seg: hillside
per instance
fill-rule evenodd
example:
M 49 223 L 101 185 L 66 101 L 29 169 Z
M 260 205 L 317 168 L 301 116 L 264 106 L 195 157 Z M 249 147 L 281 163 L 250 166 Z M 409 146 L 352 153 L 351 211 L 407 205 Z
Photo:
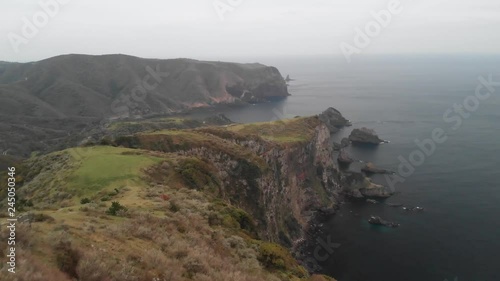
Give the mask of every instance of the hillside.
M 0 63 L 0 130 L 7 133 L 0 134 L 0 151 L 9 149 L 12 155 L 27 156 L 34 151 L 49 151 L 61 146 L 63 139 L 95 124 L 111 118 L 131 118 L 170 114 L 196 108 L 213 106 L 218 104 L 255 103 L 289 96 L 286 83 L 277 68 L 256 63 L 250 64 L 199 61 L 188 59 L 174 59 L 168 60 L 146 59 L 122 55 L 91 56 L 83 55 L 65 55 L 30 63 Z M 32 142 L 33 137 L 40 142 Z
M 18 166 L 18 207 L 23 213 L 18 229 L 20 248 L 19 268 L 24 269 L 18 275 L 23 280 L 67 280 L 69 276 L 83 280 L 305 280 L 323 281 L 330 278 L 316 275 L 311 276 L 292 254 L 306 236 L 307 230 L 321 212 L 337 208 L 342 196 L 353 188 L 346 181 L 335 160 L 330 129 L 322 116 L 302 117 L 281 121 L 262 123 L 147 130 L 153 125 L 136 123 L 119 122 L 109 128 L 115 132 L 114 137 L 105 136 L 98 144 L 72 148 L 31 158 Z M 176 119 L 163 121 L 184 126 L 192 121 Z M 141 132 L 126 135 L 128 125 Z M 339 122 L 338 127 L 345 126 L 348 122 Z M 3 229 L 2 238 L 8 234 Z M 6 207 L 3 199 L 0 207 Z

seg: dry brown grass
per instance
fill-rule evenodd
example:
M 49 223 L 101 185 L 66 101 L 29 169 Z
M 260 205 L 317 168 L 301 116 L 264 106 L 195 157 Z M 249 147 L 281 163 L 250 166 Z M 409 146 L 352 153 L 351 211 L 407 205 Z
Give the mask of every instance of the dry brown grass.
M 127 181 L 124 188 L 113 198 L 129 210 L 126 217 L 109 216 L 105 213 L 112 202 L 100 202 L 83 205 L 79 204 L 52 210 L 44 210 L 44 217 L 54 218 L 33 223 L 33 227 L 21 226 L 18 231 L 18 240 L 23 249 L 19 263 L 20 273 L 16 280 L 45 280 L 64 281 L 70 279 L 61 271 L 66 271 L 80 281 L 210 281 L 256 281 L 260 280 L 281 281 L 322 281 L 317 276 L 311 279 L 298 273 L 300 269 L 285 249 L 278 248 L 280 253 L 279 258 L 289 261 L 290 265 L 272 268 L 263 263 L 261 242 L 253 240 L 246 230 L 230 216 L 237 209 L 226 204 L 214 209 L 215 204 L 205 192 L 188 188 L 182 181 L 168 181 L 169 177 L 159 177 L 152 181 Z M 223 140 L 213 132 L 200 137 L 200 132 L 193 131 L 188 133 L 173 133 L 150 136 L 151 146 L 160 138 L 170 137 L 173 148 L 195 133 L 200 139 L 191 139 L 192 146 L 207 145 L 231 152 L 237 158 L 251 157 L 236 148 L 236 144 L 228 140 Z M 166 161 L 158 164 L 163 176 L 175 175 L 175 165 L 187 157 L 162 154 Z M 282 132 L 278 137 L 283 141 L 298 141 L 294 130 Z M 294 123 L 311 122 L 315 120 L 297 119 Z M 238 133 L 223 129 L 232 137 Z M 273 123 L 269 128 L 269 134 L 275 129 Z M 236 128 L 234 130 L 249 130 L 254 128 Z
M 273 281 L 296 280 L 281 272 L 272 273 L 262 266 L 258 259 L 258 247 L 246 236 L 240 234 L 237 229 L 228 229 L 222 225 L 210 226 L 208 217 L 214 210 L 210 208 L 211 204 L 202 192 L 185 188 L 171 188 L 167 186 L 159 186 L 158 194 L 169 194 L 169 201 L 155 200 L 145 195 L 146 189 L 133 189 L 125 197 L 128 206 L 133 205 L 130 218 L 108 216 L 104 213 L 108 206 L 87 205 L 83 208 L 70 208 L 44 212 L 54 220 L 33 223 L 31 228 L 26 224 L 20 224 L 18 228 L 18 240 L 23 249 L 18 265 L 19 272 L 14 279 L 6 279 L 0 276 L 0 280 L 33 281 L 51 280 L 58 281 L 69 281 L 68 273 L 82 281 L 186 281 L 194 280 L 209 281 L 246 281 L 269 280 Z M 169 209 L 170 201 L 175 201 L 179 208 L 176 212 Z M 7 233 L 2 230 L 2 239 Z

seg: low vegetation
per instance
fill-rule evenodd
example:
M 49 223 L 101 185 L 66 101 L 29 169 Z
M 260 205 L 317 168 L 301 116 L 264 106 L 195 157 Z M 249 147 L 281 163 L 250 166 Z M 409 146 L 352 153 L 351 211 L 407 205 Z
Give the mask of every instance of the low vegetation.
M 314 129 L 321 123 L 317 117 L 298 117 L 293 119 L 279 120 L 280 121 L 257 123 L 236 125 L 228 127 L 228 130 L 246 135 L 258 135 L 264 139 L 282 144 L 286 144 L 309 141 L 314 135 Z

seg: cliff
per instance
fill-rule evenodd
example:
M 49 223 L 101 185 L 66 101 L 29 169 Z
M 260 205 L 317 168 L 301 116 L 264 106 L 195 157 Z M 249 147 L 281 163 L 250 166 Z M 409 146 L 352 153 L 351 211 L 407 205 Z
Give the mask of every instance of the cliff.
M 277 242 L 283 245 L 292 246 L 292 242 L 303 237 L 304 231 L 318 210 L 334 209 L 342 189 L 339 183 L 340 173 L 333 155 L 329 128 L 316 116 L 275 122 L 244 125 L 235 125 L 219 128 L 204 128 L 188 131 L 162 131 L 151 134 L 141 134 L 130 137 L 123 137 L 116 140 L 117 145 L 178 154 L 195 159 L 202 159 L 203 163 L 191 163 L 198 172 L 187 176 L 197 189 L 202 190 L 211 185 L 216 197 L 221 198 L 247 211 L 255 219 L 256 227 L 260 237 L 268 241 Z M 205 180 L 212 173 L 211 180 Z
M 50 266 L 56 266 L 66 274 L 78 278 L 94 271 L 111 280 L 124 280 L 123 268 L 133 268 L 131 275 L 151 278 L 169 277 L 173 280 L 224 280 L 221 276 L 232 276 L 229 280 L 330 280 L 325 277 L 309 275 L 290 254 L 289 250 L 302 239 L 316 216 L 337 207 L 343 196 L 358 193 L 370 196 L 377 191 L 369 181 L 359 174 L 353 176 L 339 170 L 333 148 L 329 124 L 322 115 L 270 122 L 250 124 L 232 124 L 221 126 L 203 126 L 187 129 L 169 129 L 103 138 L 98 146 L 93 144 L 32 158 L 19 168 L 19 182 L 25 184 L 17 191 L 24 209 L 39 216 L 31 235 L 35 249 L 49 245 L 54 235 L 64 235 L 63 243 L 49 247 L 45 251 Z M 71 272 L 67 272 L 66 264 L 59 264 L 58 255 L 70 255 L 73 250 L 80 253 Z M 37 251 L 24 253 L 25 260 L 38 260 Z M 114 123 L 109 128 L 121 128 L 128 123 Z M 176 120 L 175 124 L 181 128 L 182 121 Z

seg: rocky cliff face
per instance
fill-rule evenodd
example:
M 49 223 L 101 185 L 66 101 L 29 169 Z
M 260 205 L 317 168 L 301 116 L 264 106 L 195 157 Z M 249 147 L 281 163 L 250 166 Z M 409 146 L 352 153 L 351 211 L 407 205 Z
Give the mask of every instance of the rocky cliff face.
M 287 246 L 292 246 L 293 242 L 303 237 L 306 229 L 318 211 L 332 210 L 336 208 L 344 188 L 341 183 L 342 176 L 335 157 L 331 139 L 331 132 L 326 124 L 321 121 L 318 116 L 269 123 L 241 125 L 235 125 L 224 128 L 205 128 L 188 131 L 162 132 L 151 135 L 144 135 L 118 140 L 117 144 L 130 147 L 138 147 L 172 153 L 185 157 L 202 160 L 204 164 L 192 167 L 199 172 L 189 175 L 189 181 L 196 183 L 195 188 L 215 190 L 217 196 L 245 210 L 254 218 L 257 230 L 262 239 L 280 243 Z M 208 175 L 215 173 L 215 179 Z M 256 131 L 259 135 L 249 132 Z
M 337 200 L 342 189 L 339 183 L 339 170 L 332 156 L 333 150 L 330 144 L 330 132 L 324 123 L 315 128 L 313 137 L 310 141 L 290 146 L 284 149 L 277 147 L 270 147 L 266 143 L 251 142 L 243 143 L 243 145 L 261 154 L 267 164 L 272 169 L 257 180 L 259 198 L 254 202 L 252 196 L 242 198 L 242 203 L 247 206 L 255 206 L 255 202 L 262 202 L 257 211 L 263 215 L 261 219 L 263 224 L 262 229 L 265 233 L 267 239 L 291 246 L 291 242 L 303 236 L 303 230 L 307 228 L 310 221 L 318 210 L 336 208 Z

